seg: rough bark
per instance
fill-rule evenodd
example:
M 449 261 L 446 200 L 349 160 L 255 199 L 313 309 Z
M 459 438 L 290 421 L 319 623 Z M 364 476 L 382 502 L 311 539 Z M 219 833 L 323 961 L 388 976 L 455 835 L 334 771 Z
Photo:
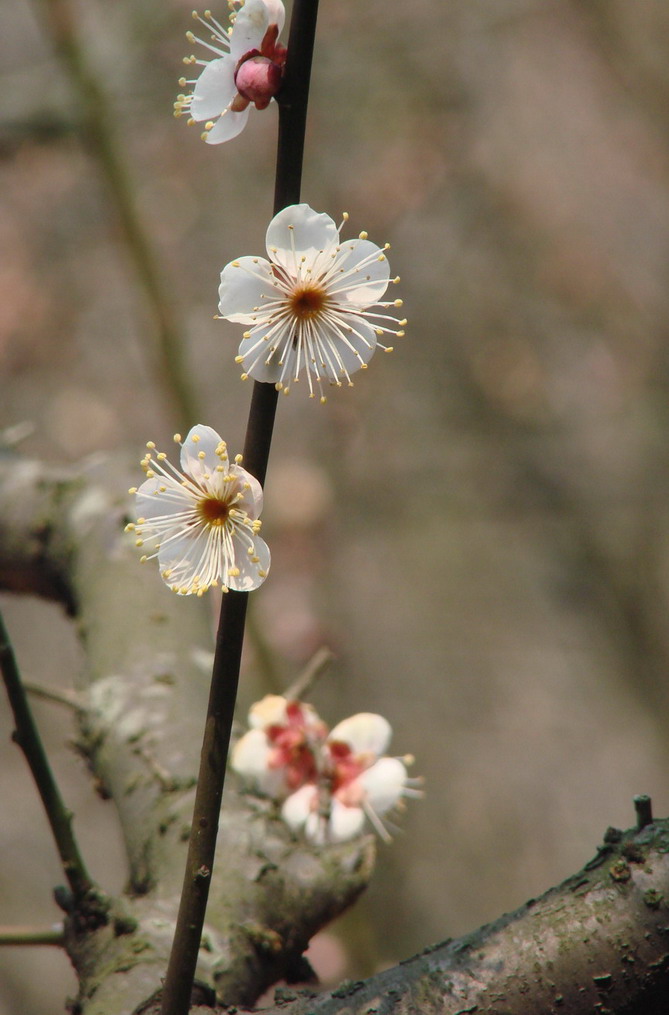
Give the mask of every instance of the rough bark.
M 167 961 L 182 882 L 211 663 L 212 634 L 205 602 L 174 596 L 159 579 L 153 565 L 141 566 L 131 537 L 124 533 L 130 479 L 123 468 L 108 462 L 77 472 L 49 471 L 39 464 L 7 460 L 0 465 L 0 582 L 4 588 L 47 595 L 63 602 L 73 615 L 86 650 L 88 667 L 81 693 L 81 746 L 99 783 L 117 807 L 129 858 L 130 882 L 126 895 L 111 901 L 111 918 L 103 920 L 97 900 L 67 917 L 67 949 L 81 980 L 81 1015 L 114 1015 L 132 1010 L 158 989 Z M 270 984 L 294 968 L 311 935 L 350 904 L 366 886 L 373 866 L 374 848 L 371 838 L 317 853 L 293 839 L 268 805 L 226 790 L 207 920 L 197 979 L 214 987 L 222 1001 L 250 1003 Z
M 8 459 L 0 463 L 0 584 L 6 588 L 45 594 L 62 601 L 76 618 L 89 662 L 86 684 L 81 688 L 82 743 L 95 773 L 117 806 L 130 860 L 130 885 L 126 895 L 112 900 L 109 918 L 92 904 L 67 915 L 67 948 L 81 979 L 81 1015 L 119 1015 L 141 1009 L 148 1013 L 166 963 L 180 889 L 207 689 L 207 668 L 211 637 L 203 602 L 179 599 L 163 588 L 151 567 L 140 568 L 131 539 L 124 534 L 127 477 L 108 463 L 76 474 L 50 473 L 43 466 Z M 274 1011 L 298 1015 L 361 1015 L 389 1013 L 520 1015 L 525 1013 L 655 1015 L 669 1011 L 669 821 L 660 821 L 623 834 L 610 830 L 594 859 L 578 874 L 511 914 L 458 941 L 444 942 L 370 979 L 318 996 L 284 991 Z M 219 1001 L 250 1005 L 268 984 L 293 971 L 311 934 L 352 902 L 367 883 L 374 860 L 370 839 L 317 852 L 292 839 L 269 806 L 226 790 L 218 854 L 198 977 L 211 1004 L 215 986 Z

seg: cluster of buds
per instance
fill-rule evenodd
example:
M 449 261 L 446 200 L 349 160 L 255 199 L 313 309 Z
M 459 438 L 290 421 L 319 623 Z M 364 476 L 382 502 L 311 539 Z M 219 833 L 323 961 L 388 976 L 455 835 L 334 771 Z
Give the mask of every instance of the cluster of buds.
M 390 724 L 381 715 L 361 712 L 344 720 L 330 730 L 311 705 L 270 694 L 251 707 L 248 719 L 250 729 L 237 742 L 232 752 L 231 765 L 251 791 L 275 800 L 280 806 L 280 816 L 294 832 L 302 832 L 308 841 L 317 845 L 346 841 L 362 833 L 367 820 L 385 841 L 390 841 L 387 813 L 402 806 L 404 798 L 421 796 L 421 780 L 408 777 L 407 766 L 413 762 L 412 756 L 392 757 L 384 755 L 392 735 Z

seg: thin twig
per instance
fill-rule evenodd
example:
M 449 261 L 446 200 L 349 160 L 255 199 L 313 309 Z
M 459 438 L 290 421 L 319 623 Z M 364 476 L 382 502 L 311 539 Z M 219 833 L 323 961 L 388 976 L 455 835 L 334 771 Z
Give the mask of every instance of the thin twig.
M 24 753 L 43 803 L 65 874 L 75 899 L 80 899 L 94 886 L 86 869 L 72 830 L 72 814 L 65 806 L 54 778 L 22 684 L 18 667 L 3 617 L 0 612 L 0 668 L 14 716 L 16 728 L 13 738 Z
M 178 426 L 190 426 L 197 415 L 197 403 L 190 383 L 184 354 L 183 325 L 178 320 L 174 303 L 140 213 L 134 187 L 114 125 L 115 115 L 97 74 L 93 72 L 76 30 L 75 19 L 69 0 L 41 0 L 46 22 L 57 52 L 77 94 L 83 113 L 83 127 L 90 149 L 95 157 L 106 183 L 121 226 L 127 249 L 155 322 L 157 345 L 154 353 L 166 400 Z
M 57 690 L 51 689 L 35 683 L 24 681 L 23 686 L 25 691 L 34 698 L 45 700 L 62 706 L 80 715 L 85 712 L 85 707 L 81 702 L 79 695 L 75 691 Z
M 163 988 L 161 1015 L 185 1015 L 188 1011 L 212 874 L 226 764 L 237 693 L 248 594 L 230 591 L 223 598 L 217 637 L 210 694 L 184 881 L 174 940 Z M 295 0 L 291 21 L 285 83 L 280 96 L 279 131 L 274 209 L 276 213 L 284 207 L 299 201 L 310 73 L 319 0 Z M 254 382 L 244 450 L 244 467 L 264 485 L 272 437 L 278 394 L 273 384 Z
M 27 926 L 0 926 L 0 946 L 25 946 L 46 945 L 64 947 L 64 929 L 62 924 L 56 924 L 51 927 L 46 928 Z
M 305 693 L 309 691 L 318 678 L 324 673 L 336 657 L 328 647 L 321 647 L 310 660 L 296 679 L 283 693 L 286 698 L 293 700 L 300 700 Z

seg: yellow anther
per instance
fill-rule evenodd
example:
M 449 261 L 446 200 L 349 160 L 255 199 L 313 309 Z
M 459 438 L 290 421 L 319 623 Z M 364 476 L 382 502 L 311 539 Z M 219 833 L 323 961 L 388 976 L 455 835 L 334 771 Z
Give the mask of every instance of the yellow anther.
M 186 32 L 186 37 L 188 41 L 192 43 L 196 41 L 193 32 L 189 30 L 189 31 Z
M 135 527 L 135 523 L 130 522 L 125 526 L 124 531 L 128 533 L 134 531 Z
M 402 299 L 398 299 L 393 302 L 394 306 L 399 308 L 403 306 L 403 301 Z
M 199 460 L 204 460 L 206 457 L 206 453 L 203 451 L 199 451 L 197 456 Z
M 200 435 L 196 433 L 192 435 L 191 439 L 193 443 L 198 443 L 200 440 Z
M 149 558 L 145 554 L 140 557 L 140 563 L 146 563 Z
M 389 353 L 393 352 L 394 351 L 393 347 L 385 347 L 384 352 Z
M 322 395 L 321 394 L 320 400 L 320 404 L 324 405 L 325 403 L 326 405 L 327 400 L 326 396 Z
M 137 539 L 135 543 L 136 546 L 138 547 L 142 547 L 144 543 L 145 542 L 141 539 Z
M 343 212 L 342 215 L 342 217 L 344 221 L 348 221 L 350 216 L 348 212 Z
M 384 254 L 382 253 L 377 257 L 378 261 L 382 262 L 387 260 Z
M 238 466 L 243 460 L 243 455 L 241 454 L 237 454 L 234 459 L 235 462 Z M 249 487 L 249 483 L 245 484 L 245 488 Z
M 361 231 L 358 237 L 362 240 L 366 240 L 368 237 L 368 233 L 365 231 Z
M 404 337 L 405 337 L 405 332 L 402 330 L 396 332 L 396 336 L 401 338 Z
M 154 450 L 156 446 L 154 442 L 150 441 L 146 443 L 146 447 L 151 450 Z
M 245 381 L 248 380 L 248 374 L 246 373 L 242 373 L 240 376 L 241 380 Z
M 138 489 L 137 487 L 131 487 L 130 489 L 129 487 L 128 493 L 132 495 L 136 494 Z

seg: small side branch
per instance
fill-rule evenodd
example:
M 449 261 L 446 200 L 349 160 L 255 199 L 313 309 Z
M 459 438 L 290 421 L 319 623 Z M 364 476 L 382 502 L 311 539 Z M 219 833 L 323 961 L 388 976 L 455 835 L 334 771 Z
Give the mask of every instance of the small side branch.
M 16 660 L 3 617 L 0 612 L 0 668 L 14 717 L 16 727 L 13 738 L 25 755 L 45 809 L 63 867 L 64 872 L 75 899 L 80 899 L 93 888 L 93 883 L 86 869 L 72 830 L 72 815 L 65 806 L 56 783 L 29 705 Z
M 28 926 L 0 927 L 0 946 L 50 946 L 65 947 L 64 927 L 58 924 L 48 928 Z

